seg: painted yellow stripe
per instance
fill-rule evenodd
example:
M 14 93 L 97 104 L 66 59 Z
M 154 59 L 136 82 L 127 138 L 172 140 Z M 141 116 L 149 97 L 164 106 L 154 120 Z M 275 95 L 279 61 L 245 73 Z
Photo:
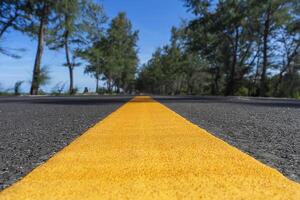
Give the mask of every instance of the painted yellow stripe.
M 300 185 L 287 179 L 277 171 L 260 163 L 256 160 L 199 128 L 159 103 L 148 97 L 137 97 L 112 114 L 89 130 L 44 164 L 37 168 L 22 180 L 0 193 L 0 200 L 22 199 L 39 200 L 47 199 L 51 200 L 118 199 L 252 199 L 300 199 Z

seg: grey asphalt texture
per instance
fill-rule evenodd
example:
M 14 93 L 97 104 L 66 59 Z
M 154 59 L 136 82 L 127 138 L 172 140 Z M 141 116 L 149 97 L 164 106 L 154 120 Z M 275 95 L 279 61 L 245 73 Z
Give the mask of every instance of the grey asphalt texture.
M 156 96 L 156 99 L 171 109 L 192 122 L 205 129 L 217 137 L 236 147 L 255 158 L 263 163 L 275 168 L 287 177 L 300 183 L 300 101 L 288 99 L 262 98 L 232 97 L 178 97 Z
M 275 168 L 291 179 L 300 182 L 300 101 L 284 99 L 247 98 L 231 97 L 185 97 L 155 96 L 156 99 L 179 114 L 225 141 L 266 164 Z M 39 165 L 43 163 L 84 132 L 90 127 L 130 100 L 131 96 L 96 97 L 0 97 L 0 191 L 23 177 Z
M 0 191 L 23 177 L 39 165 L 43 163 L 47 160 L 54 154 L 59 151 L 90 127 L 114 111 L 133 97 L 126 97 L 71 97 L 0 97 Z

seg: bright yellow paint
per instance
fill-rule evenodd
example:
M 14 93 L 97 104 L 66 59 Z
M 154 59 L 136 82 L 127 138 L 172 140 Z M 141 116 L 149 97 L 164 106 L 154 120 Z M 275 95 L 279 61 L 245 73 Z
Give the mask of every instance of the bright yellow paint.
M 289 180 L 275 170 L 262 164 L 256 160 L 199 128 L 159 103 L 148 97 L 137 97 L 122 107 L 89 130 L 44 164 L 37 168 L 22 180 L 0 193 L 0 200 L 42 200 L 46 199 L 53 200 L 118 199 L 230 199 L 248 200 L 259 199 L 300 199 L 300 185 Z

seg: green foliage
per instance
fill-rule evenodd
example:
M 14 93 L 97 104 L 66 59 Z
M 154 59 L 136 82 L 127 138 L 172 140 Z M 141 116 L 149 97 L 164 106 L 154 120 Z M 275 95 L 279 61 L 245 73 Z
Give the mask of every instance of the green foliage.
M 58 96 L 62 95 L 65 89 L 65 86 L 66 84 L 62 82 L 59 82 L 52 88 L 51 95 Z
M 96 93 L 131 93 L 136 89 L 142 92 L 165 94 L 241 95 L 291 97 L 298 98 L 300 89 L 300 31 L 299 27 L 300 3 L 296 0 L 222 0 L 217 1 L 201 0 L 184 0 L 184 4 L 195 17 L 187 21 L 178 28 L 172 27 L 170 43 L 156 49 L 151 59 L 138 70 L 137 44 L 138 38 L 138 31 L 133 30 L 132 24 L 124 12 L 118 14 L 105 29 L 105 24 L 108 19 L 102 6 L 90 0 L 3 0 L 0 3 L 0 53 L 16 58 L 20 57 L 17 52 L 24 49 L 12 49 L 1 45 L 5 34 L 14 29 L 22 32 L 37 40 L 38 44 L 32 79 L 31 94 L 38 94 L 41 85 L 46 85 L 50 78 L 48 68 L 42 67 L 42 57 L 45 44 L 52 50 L 65 49 L 66 62 L 62 65 L 68 67 L 70 79 L 69 94 L 74 94 L 77 90 L 73 88 L 73 69 L 81 64 L 75 60 L 79 57 L 88 62 L 84 72 L 90 75 L 96 79 Z M 57 86 L 52 92 L 59 95 L 62 93 L 61 87 Z M 105 81 L 107 89 L 99 87 L 99 81 Z M 21 82 L 15 85 L 15 93 L 19 93 Z
M 76 24 L 75 26 L 76 21 L 79 16 L 79 14 L 80 4 L 78 0 L 60 0 L 58 7 L 57 5 L 56 16 L 57 20 L 55 21 L 54 28 L 50 29 L 48 32 L 50 33 L 46 35 L 46 41 L 50 49 L 54 50 L 58 50 L 61 48 L 65 47 L 66 42 L 67 43 L 71 43 L 77 39 L 74 37 L 76 30 Z
M 157 94 L 197 94 L 206 94 L 208 89 L 207 83 L 209 79 L 207 71 L 208 69 L 206 61 L 199 55 L 184 50 L 181 35 L 182 33 L 180 29 L 172 28 L 171 44 L 157 49 L 153 54 L 151 59 L 144 65 L 139 73 L 137 84 L 137 89 L 140 91 Z
M 18 55 L 22 52 L 26 50 L 22 48 L 18 49 L 11 48 L 2 46 L 2 42 L 4 41 L 4 36 L 12 29 L 19 29 L 23 27 L 24 27 L 27 18 L 25 10 L 26 10 L 26 1 L 24 0 L 4 0 L 0 1 L 0 54 L 1 54 L 12 57 L 13 58 L 19 58 L 22 56 Z
M 105 95 L 103 94 L 110 94 L 108 90 L 106 90 L 108 89 L 104 87 L 100 87 L 99 89 L 98 87 L 97 94 Z
M 16 95 L 20 95 L 20 93 L 21 85 L 25 82 L 23 81 L 17 81 L 14 86 L 14 94 Z
M 199 94 L 222 95 L 243 95 L 279 96 L 296 97 L 299 89 L 299 54 L 300 46 L 299 13 L 299 1 L 293 0 L 276 0 L 272 1 L 246 0 L 237 1 L 233 0 L 216 1 L 198 0 L 185 0 L 185 5 L 195 18 L 187 22 L 177 30 L 173 27 L 170 44 L 156 50 L 149 62 L 144 65 L 140 71 L 137 83 L 138 89 L 143 92 L 150 92 L 160 94 Z
M 47 85 L 50 81 L 51 79 L 49 68 L 48 66 L 43 66 L 39 72 L 38 77 L 38 84 L 41 86 Z
M 42 57 L 44 49 L 44 43 L 45 39 L 52 29 L 55 29 L 58 18 L 57 16 L 59 4 L 60 1 L 56 0 L 27 0 L 24 10 L 26 14 L 25 20 L 25 24 L 22 28 L 18 29 L 23 32 L 37 40 L 38 42 L 35 60 L 33 70 L 31 85 L 30 94 L 35 95 L 39 93 L 40 86 L 41 80 L 39 80 L 41 76 L 41 71 Z
M 95 42 L 99 42 L 104 35 L 105 30 L 103 25 L 107 22 L 108 18 L 105 14 L 103 6 L 100 4 L 93 3 L 93 1 L 91 0 L 86 0 L 81 3 L 81 4 L 79 12 L 79 19 L 76 24 L 76 29 L 77 35 L 76 33 L 77 42 L 83 46 L 79 47 L 85 49 L 92 47 Z
M 135 76 L 137 64 L 138 64 L 137 49 L 136 49 L 138 37 L 138 32 L 132 30 L 132 25 L 125 13 L 119 13 L 118 16 L 113 19 L 107 31 L 107 49 L 105 58 L 105 62 L 106 68 L 104 74 L 107 80 L 108 84 L 108 90 L 112 92 L 112 86 L 116 86 L 118 91 L 122 88 L 126 93 L 133 89 L 133 83 Z
M 88 61 L 88 64 L 85 69 L 85 73 L 91 74 L 96 80 L 97 85 L 96 90 L 97 92 L 99 79 L 106 81 L 108 93 L 112 93 L 114 87 L 118 94 L 122 89 L 125 93 L 130 92 L 134 89 L 135 74 L 138 62 L 137 51 L 136 45 L 138 38 L 138 32 L 132 30 L 132 26 L 130 22 L 125 13 L 119 13 L 117 17 L 112 20 L 108 29 L 105 35 L 98 39 L 94 41 L 91 47 L 79 53 L 81 57 Z
M 92 40 L 89 42 L 94 42 L 97 40 L 98 36 L 103 34 L 102 25 L 105 21 L 105 16 L 102 7 L 92 1 L 80 0 L 61 0 L 59 4 L 57 11 L 57 15 L 58 21 L 56 28 L 52 29 L 51 34 L 48 35 L 47 42 L 51 50 L 58 50 L 64 47 L 66 58 L 66 62 L 64 66 L 68 67 L 69 71 L 70 80 L 69 89 L 69 94 L 72 95 L 74 94 L 73 81 L 73 68 L 81 64 L 75 63 L 75 59 L 80 49 L 86 49 L 90 46 L 88 40 Z M 71 56 L 73 57 L 73 61 L 71 61 Z M 88 14 L 84 12 L 83 11 L 89 12 Z M 81 37 L 85 36 L 86 38 Z
M 88 64 L 86 65 L 84 73 L 92 75 L 94 78 L 99 79 L 102 73 L 103 74 L 105 70 L 104 62 L 104 58 L 107 46 L 106 43 L 106 38 L 102 37 L 100 41 L 96 42 L 95 42 L 93 46 L 84 51 L 81 51 L 79 54 L 82 58 L 88 61 Z
M 187 22 L 179 29 L 173 28 L 170 44 L 156 50 L 149 61 L 140 70 L 137 82 L 137 88 L 142 92 L 161 94 L 199 94 L 222 95 L 242 95 L 283 96 L 296 97 L 300 86 L 299 63 L 300 34 L 299 29 L 299 1 L 276 0 L 272 1 L 260 1 L 256 0 L 242 1 L 229 0 L 221 1 L 191 0 L 185 0 L 185 5 L 196 17 Z
M 35 39 L 37 39 L 39 35 L 40 30 L 39 26 L 40 28 L 41 23 L 44 23 L 45 27 L 45 33 L 46 35 L 50 33 L 52 28 L 55 28 L 55 22 L 56 24 L 58 19 L 57 14 L 60 0 L 28 0 L 26 1 L 25 2 L 25 7 L 23 8 L 24 12 L 25 13 L 23 26 L 20 27 L 16 30 L 19 30 L 27 34 Z
M 73 89 L 73 93 L 74 95 L 78 93 L 79 92 L 79 88 L 75 86 Z
M 248 88 L 244 87 L 240 87 L 236 93 L 234 94 L 237 96 L 248 96 L 249 93 Z

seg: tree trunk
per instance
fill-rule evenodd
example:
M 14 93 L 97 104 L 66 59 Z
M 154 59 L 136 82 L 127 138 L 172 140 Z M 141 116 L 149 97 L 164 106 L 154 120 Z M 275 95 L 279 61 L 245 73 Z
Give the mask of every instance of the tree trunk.
M 47 21 L 47 12 L 48 8 L 45 4 L 43 8 L 43 13 L 40 19 L 40 22 L 38 36 L 38 44 L 37 49 L 34 66 L 32 79 L 32 83 L 30 91 L 31 96 L 32 95 L 36 95 L 38 94 L 39 86 L 39 81 L 41 62 L 44 46 L 44 38 Z
M 297 70 L 296 71 L 295 66 L 292 66 L 288 73 L 290 73 L 289 77 L 290 76 L 291 77 L 290 80 L 289 87 L 288 85 L 287 91 L 288 97 L 294 98 L 295 97 L 294 94 L 295 85 Z
M 256 96 L 258 95 L 257 88 L 257 80 L 259 76 L 259 72 L 260 58 L 260 45 L 258 42 L 257 47 L 257 53 L 256 53 L 257 55 L 256 66 L 254 79 L 252 83 L 250 94 L 249 96 Z
M 260 86 L 259 91 L 259 96 L 266 96 L 267 88 L 266 76 L 268 64 L 268 41 L 270 25 L 270 8 L 268 8 L 266 19 L 264 25 L 263 43 L 263 62 L 261 78 Z
M 99 93 L 99 75 L 97 73 L 96 78 L 96 93 Z
M 285 70 L 281 70 L 279 74 L 279 76 L 278 80 L 275 84 L 274 88 L 275 88 L 273 92 L 273 96 L 279 96 L 279 87 L 281 84 L 283 76 L 283 74 Z
M 70 81 L 69 94 L 72 95 L 75 93 L 73 86 L 73 69 L 75 69 L 71 66 L 68 66 L 69 71 Z
M 193 93 L 193 89 L 194 85 L 192 84 L 195 84 L 191 81 L 192 79 L 192 73 L 189 73 L 187 83 L 187 91 L 188 95 L 191 95 Z
M 212 91 L 212 95 L 218 95 L 219 93 L 219 84 L 220 74 L 220 70 L 218 66 L 217 68 L 216 66 L 215 71 L 216 72 L 212 73 L 213 84 Z
M 69 70 L 69 76 L 70 80 L 69 87 L 69 94 L 72 95 L 74 94 L 73 79 L 73 69 L 74 69 L 70 60 L 69 51 L 68 40 L 69 34 L 68 30 L 66 30 L 64 36 L 65 43 L 64 41 L 65 46 L 66 62 L 66 64 Z
M 298 43 L 295 48 L 290 55 L 289 51 L 286 52 L 287 57 L 286 58 L 287 63 L 283 62 L 283 66 L 281 71 L 280 71 L 278 80 L 275 85 L 275 89 L 273 94 L 274 96 L 276 95 L 280 95 L 279 92 L 279 86 L 281 85 L 283 77 L 283 74 L 289 69 L 290 69 L 291 62 L 292 62 L 294 58 L 297 54 L 298 50 L 300 46 L 300 44 Z
M 226 92 L 225 94 L 226 96 L 230 95 L 234 95 L 235 89 L 235 75 L 237 59 L 238 43 L 239 39 L 239 35 L 238 28 L 236 28 L 235 41 L 234 43 L 233 58 L 231 66 L 231 68 L 228 83 L 226 88 Z
M 112 80 L 110 72 L 109 71 L 108 77 L 107 88 L 109 93 L 112 93 Z

